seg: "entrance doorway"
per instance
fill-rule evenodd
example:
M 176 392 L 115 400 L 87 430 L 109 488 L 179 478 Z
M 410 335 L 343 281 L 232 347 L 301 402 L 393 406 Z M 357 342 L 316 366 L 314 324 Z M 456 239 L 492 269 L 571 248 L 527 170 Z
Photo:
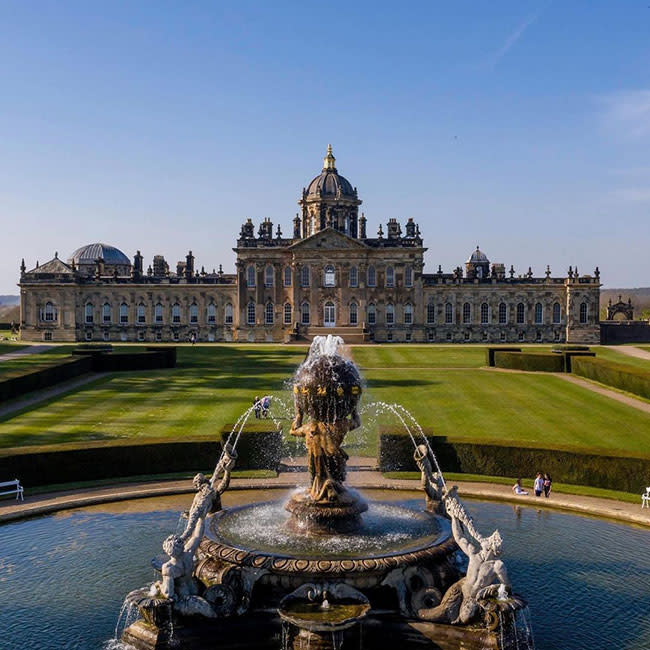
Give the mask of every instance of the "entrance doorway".
M 333 302 L 329 301 L 324 304 L 324 327 L 335 327 L 336 323 L 336 315 L 335 306 Z

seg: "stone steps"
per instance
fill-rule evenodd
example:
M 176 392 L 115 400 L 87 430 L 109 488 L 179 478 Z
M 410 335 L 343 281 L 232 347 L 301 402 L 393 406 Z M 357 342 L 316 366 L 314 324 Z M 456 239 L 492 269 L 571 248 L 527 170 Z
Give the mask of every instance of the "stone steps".
M 369 341 L 369 334 L 364 332 L 363 327 L 347 327 L 343 326 L 339 327 L 316 327 L 310 326 L 305 334 L 305 338 L 309 341 L 313 340 L 315 336 L 325 336 L 329 335 L 336 336 L 340 336 L 346 344 L 359 344 Z

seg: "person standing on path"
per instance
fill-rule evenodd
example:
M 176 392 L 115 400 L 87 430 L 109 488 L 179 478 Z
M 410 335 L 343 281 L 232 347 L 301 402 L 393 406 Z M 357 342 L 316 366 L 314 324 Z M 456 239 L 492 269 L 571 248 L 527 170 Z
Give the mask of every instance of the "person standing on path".
M 543 489 L 545 497 L 548 498 L 551 491 L 552 484 L 552 480 L 549 474 L 545 472 L 543 479 Z
M 538 472 L 534 481 L 534 488 L 535 496 L 540 497 L 543 491 L 544 485 L 544 480 L 542 476 L 541 472 Z
M 256 419 L 260 419 L 261 407 L 260 398 L 256 395 L 253 401 L 253 402 L 255 417 Z

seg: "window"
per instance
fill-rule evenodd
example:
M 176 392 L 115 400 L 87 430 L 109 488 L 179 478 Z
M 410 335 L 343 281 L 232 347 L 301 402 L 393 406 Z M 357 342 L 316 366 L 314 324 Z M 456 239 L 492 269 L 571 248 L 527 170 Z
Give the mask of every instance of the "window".
M 108 330 L 104 330 L 103 333 L 103 340 L 105 341 L 109 341 L 110 339 L 110 334 Z
M 349 287 L 354 288 L 358 287 L 358 269 L 356 266 L 352 266 L 351 268 L 350 266 L 349 277 Z
M 232 325 L 233 321 L 233 309 L 232 304 L 228 303 L 225 305 L 224 312 L 224 321 L 226 325 Z
M 283 275 L 283 283 L 285 287 L 291 287 L 292 285 L 292 271 L 291 267 L 288 266 L 284 268 Z
M 579 312 L 579 322 L 582 324 L 586 324 L 588 319 L 588 307 L 586 302 L 582 302 L 580 305 Z
M 482 332 L 482 337 L 483 341 L 488 341 L 489 337 L 488 331 L 486 330 Z
M 553 312 L 552 310 L 553 318 L 553 324 L 557 324 L 561 323 L 561 308 L 560 303 L 556 302 L 553 305 Z
M 128 304 L 127 304 L 123 302 L 120 306 L 120 324 L 128 324 L 129 320 L 129 316 L 128 312 L 129 312 Z
M 466 341 L 470 341 L 470 332 L 465 332 L 464 335 L 464 340 Z
M 256 312 L 255 303 L 251 300 L 247 305 L 247 324 L 251 326 L 255 325 L 256 316 Z
M 292 307 L 290 303 L 285 303 L 283 308 L 284 322 L 285 325 L 291 325 L 292 321 Z
M 272 325 L 274 321 L 274 306 L 272 302 L 268 302 L 265 307 L 265 325 Z
M 179 324 L 181 321 L 181 311 L 180 304 L 176 303 L 172 306 L 172 323 L 175 324 Z
M 499 324 L 506 324 L 507 322 L 507 307 L 506 303 L 502 302 L 500 302 L 498 310 L 498 314 Z
M 518 303 L 516 307 L 516 322 L 519 324 L 523 324 L 525 321 L 525 307 L 523 303 Z
M 433 342 L 435 339 L 435 330 L 428 330 L 427 337 L 429 342 Z
M 386 320 L 386 324 L 390 326 L 394 324 L 395 320 L 394 306 L 390 303 L 386 305 L 386 311 L 385 316 Z
M 252 264 L 247 267 L 246 279 L 246 283 L 248 287 L 256 287 L 256 273 L 255 268 Z
M 525 334 L 524 331 L 520 331 L 518 334 L 518 338 L 519 342 L 524 342 L 525 338 Z
M 310 270 L 309 266 L 303 266 L 301 269 L 301 286 L 304 287 L 309 287 L 310 285 Z
M 431 302 L 430 301 L 427 305 L 426 312 L 427 323 L 432 325 L 435 321 L 435 305 Z
M 137 335 L 138 341 L 145 341 L 145 331 L 143 330 L 139 330 Z
M 452 340 L 452 332 L 447 332 L 446 336 L 446 340 L 449 342 L 453 341 Z
M 162 334 L 160 331 L 156 331 L 155 336 L 155 340 L 158 342 L 162 341 Z
M 542 304 L 538 302 L 538 303 L 535 304 L 535 323 L 538 324 L 542 324 L 543 322 L 543 308 Z
M 146 309 L 144 304 L 143 303 L 139 303 L 137 307 L 137 322 L 138 324 L 142 324 L 146 323 Z
M 537 330 L 536 335 L 536 340 L 537 342 L 541 342 L 542 340 L 542 332 L 541 330 Z
M 93 335 L 92 331 L 89 330 L 85 332 L 85 340 L 87 341 L 91 341 L 93 337 Z
M 85 305 L 85 323 L 90 324 L 92 324 L 94 320 L 93 310 L 93 306 L 90 302 Z
M 386 266 L 386 271 L 385 286 L 391 288 L 389 287 L 394 287 L 394 269 L 392 266 L 388 266 L 387 268 Z
M 303 302 L 301 305 L 301 323 L 304 325 L 309 325 L 310 321 L 310 307 L 308 302 Z
M 556 330 L 554 333 L 554 341 L 558 342 L 559 340 L 560 342 L 560 332 Z
M 463 305 L 463 323 L 467 324 L 471 322 L 471 307 L 470 303 L 466 302 Z
M 405 338 L 406 342 L 411 342 L 412 340 L 412 333 L 409 329 L 405 334 Z
M 327 265 L 324 270 L 324 287 L 333 287 L 336 285 L 335 274 L 335 268 L 331 265 Z
M 413 306 L 409 303 L 407 303 L 404 308 L 404 323 L 407 325 L 411 325 L 413 322 Z
M 413 285 L 413 270 L 411 266 L 406 266 L 405 269 L 404 276 L 405 280 L 404 280 L 406 288 L 407 287 L 412 287 Z
M 488 324 L 489 322 L 489 307 L 487 303 L 483 302 L 480 308 L 480 312 L 481 324 Z
M 161 303 L 157 303 L 155 306 L 154 311 L 154 317 L 155 323 L 159 324 L 163 322 L 163 307 Z
M 52 322 L 56 320 L 56 311 L 53 303 L 48 301 L 45 305 L 43 312 L 42 319 L 47 322 Z
M 503 343 L 504 342 L 506 341 L 506 332 L 502 331 L 501 333 L 500 331 L 500 339 Z
M 179 341 L 180 337 L 180 335 L 178 331 L 174 331 L 172 334 L 172 339 L 175 341 Z
M 217 312 L 216 306 L 214 303 L 210 303 L 207 307 L 207 323 L 212 324 L 216 323 L 216 310 Z
M 43 340 L 46 341 L 52 341 L 53 339 L 53 335 L 52 331 L 45 331 L 44 333 Z
M 198 306 L 195 302 L 190 305 L 189 311 L 190 317 L 190 324 L 194 324 L 198 323 Z
M 375 305 L 371 303 L 371 304 L 368 305 L 367 310 L 367 320 L 369 325 L 375 325 L 376 323 L 376 309 Z
M 111 321 L 111 307 L 109 303 L 104 303 L 102 307 L 102 322 L 105 323 L 110 323 Z
M 274 283 L 274 270 L 272 266 L 268 265 L 265 268 L 265 275 L 264 286 L 267 288 L 273 287 Z
M 389 330 L 387 333 L 387 341 L 391 342 L 392 340 L 393 342 L 393 334 L 392 330 Z
M 451 303 L 446 303 L 445 306 L 445 323 L 448 324 L 452 324 L 453 322 L 453 307 Z
M 349 321 L 351 326 L 356 326 L 358 323 L 358 307 L 356 303 L 352 302 L 349 307 Z
M 375 267 L 371 265 L 371 266 L 368 267 L 367 276 L 367 286 L 370 287 L 376 287 L 376 271 Z

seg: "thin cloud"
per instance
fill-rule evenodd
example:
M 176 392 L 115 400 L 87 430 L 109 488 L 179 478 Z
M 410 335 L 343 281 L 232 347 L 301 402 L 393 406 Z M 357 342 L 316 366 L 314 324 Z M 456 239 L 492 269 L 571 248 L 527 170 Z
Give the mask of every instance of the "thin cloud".
M 616 92 L 599 99 L 604 108 L 603 113 L 603 120 L 606 127 L 622 137 L 634 139 L 650 136 L 650 89 L 640 89 L 636 90 Z
M 499 62 L 514 46 L 522 37 L 528 28 L 538 20 L 542 12 L 540 11 L 529 17 L 516 27 L 516 28 L 507 38 L 501 47 L 494 56 L 491 62 L 491 67 L 495 67 Z

